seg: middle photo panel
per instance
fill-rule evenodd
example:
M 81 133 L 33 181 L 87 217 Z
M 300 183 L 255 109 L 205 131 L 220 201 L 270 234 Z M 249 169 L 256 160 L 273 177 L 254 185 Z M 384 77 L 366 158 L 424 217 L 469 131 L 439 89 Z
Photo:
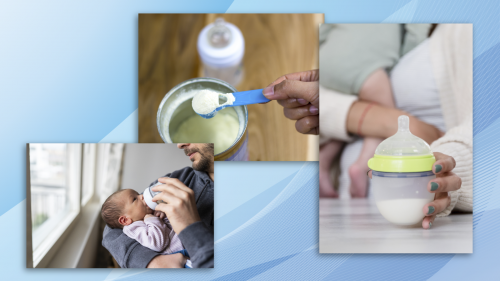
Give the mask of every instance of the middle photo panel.
M 319 142 L 318 50 L 319 26 L 324 20 L 324 14 L 139 14 L 138 85 L 139 143 L 214 143 L 215 161 L 317 161 Z

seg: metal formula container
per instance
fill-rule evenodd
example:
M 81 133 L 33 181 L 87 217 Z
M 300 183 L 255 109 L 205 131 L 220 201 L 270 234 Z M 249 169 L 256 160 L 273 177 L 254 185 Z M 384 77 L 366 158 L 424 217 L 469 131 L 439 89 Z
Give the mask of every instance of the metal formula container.
M 190 117 L 196 114 L 192 108 L 192 99 L 195 94 L 194 90 L 209 89 L 224 93 L 229 93 L 238 92 L 235 88 L 226 82 L 215 78 L 195 78 L 183 82 L 171 89 L 164 97 L 160 104 L 157 114 L 157 127 L 160 135 L 165 143 L 173 143 L 172 138 L 182 123 Z M 239 128 L 236 139 L 230 147 L 214 156 L 216 161 L 248 161 L 248 153 L 247 148 L 248 136 L 247 132 L 248 114 L 246 105 L 226 108 L 226 112 L 234 116 L 239 121 Z

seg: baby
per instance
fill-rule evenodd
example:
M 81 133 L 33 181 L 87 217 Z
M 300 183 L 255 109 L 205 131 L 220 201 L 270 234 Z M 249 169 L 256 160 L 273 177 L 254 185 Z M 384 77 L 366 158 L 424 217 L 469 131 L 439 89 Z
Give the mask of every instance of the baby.
M 152 250 L 166 255 L 178 253 L 182 253 L 184 256 L 189 257 L 177 234 L 173 230 L 167 218 L 161 219 L 153 214 L 155 212 L 147 206 L 142 195 L 131 189 L 127 189 L 117 191 L 108 197 L 102 206 L 101 215 L 103 219 L 110 228 L 122 228 L 124 233 L 129 237 L 136 240 L 142 245 Z M 191 261 L 187 260 L 185 267 L 191 267 Z

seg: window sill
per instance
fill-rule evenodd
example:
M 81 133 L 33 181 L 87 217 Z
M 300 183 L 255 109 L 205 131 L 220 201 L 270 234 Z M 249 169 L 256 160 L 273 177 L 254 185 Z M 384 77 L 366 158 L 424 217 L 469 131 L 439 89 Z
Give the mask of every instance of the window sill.
M 47 266 L 49 268 L 86 268 L 93 267 L 95 259 L 95 252 L 97 248 L 98 227 L 99 215 L 101 206 L 98 202 L 91 200 L 81 211 L 80 216 L 72 230 L 63 242 Z

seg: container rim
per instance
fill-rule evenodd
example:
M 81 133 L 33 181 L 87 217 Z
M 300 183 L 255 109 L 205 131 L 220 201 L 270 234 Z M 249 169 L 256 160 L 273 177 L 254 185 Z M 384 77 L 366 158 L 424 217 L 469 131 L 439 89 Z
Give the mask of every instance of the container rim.
M 178 84 L 168 91 L 163 98 L 158 108 L 157 115 L 157 129 L 164 143 L 173 143 L 172 139 L 166 137 L 161 129 L 161 125 L 160 123 L 162 110 L 164 105 L 169 97 L 177 90 L 190 84 L 201 82 L 214 82 L 229 88 L 234 92 L 238 92 L 236 88 L 230 84 L 222 80 L 216 78 L 206 77 L 195 77 L 197 78 L 192 78 L 184 81 Z M 245 134 L 248 121 L 248 111 L 247 106 L 243 105 L 245 116 L 245 127 L 242 134 L 238 136 L 230 147 L 216 155 L 220 155 L 231 149 L 232 147 L 242 139 Z

